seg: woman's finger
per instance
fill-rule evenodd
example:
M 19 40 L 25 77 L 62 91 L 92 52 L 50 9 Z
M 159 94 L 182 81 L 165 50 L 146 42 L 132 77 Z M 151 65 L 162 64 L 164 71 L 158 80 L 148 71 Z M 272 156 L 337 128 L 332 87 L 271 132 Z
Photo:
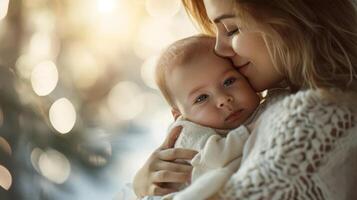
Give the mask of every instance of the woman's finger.
M 170 132 L 165 139 L 165 140 L 161 146 L 159 147 L 162 149 L 164 149 L 173 148 L 175 143 L 181 132 L 182 128 L 182 126 L 178 126 L 174 128 L 170 131 Z
M 157 153 L 158 158 L 162 160 L 169 161 L 173 161 L 177 159 L 190 160 L 195 156 L 198 152 L 194 150 L 181 148 L 172 148 L 168 149 L 162 150 Z
M 184 183 L 190 180 L 191 176 L 191 173 L 187 172 L 188 173 L 182 172 L 176 172 L 165 170 L 161 170 L 159 171 L 153 172 L 151 176 L 151 181 L 155 183 L 161 183 L 165 182 L 172 183 Z
M 161 187 L 155 184 L 152 184 L 149 189 L 149 195 L 163 196 L 164 195 L 178 191 L 176 190 L 178 189 L 168 188 Z
M 179 163 L 163 161 L 162 161 L 155 163 L 155 171 L 164 170 L 172 171 L 177 172 L 187 172 L 191 173 L 193 167 L 191 165 Z

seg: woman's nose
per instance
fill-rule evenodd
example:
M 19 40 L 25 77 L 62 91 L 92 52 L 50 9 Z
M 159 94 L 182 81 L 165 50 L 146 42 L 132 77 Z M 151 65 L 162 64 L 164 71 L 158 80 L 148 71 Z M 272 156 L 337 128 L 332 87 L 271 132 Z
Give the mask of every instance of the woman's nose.
M 231 106 L 233 102 L 233 100 L 234 100 L 232 96 L 227 95 L 223 95 L 218 99 L 217 103 L 217 107 L 219 108 L 223 108 L 226 107 L 230 109 L 233 107 Z
M 235 55 L 235 53 L 233 49 L 232 50 L 231 42 L 230 38 L 227 37 L 219 33 L 217 35 L 215 47 L 215 51 L 217 55 L 224 57 L 231 57 Z

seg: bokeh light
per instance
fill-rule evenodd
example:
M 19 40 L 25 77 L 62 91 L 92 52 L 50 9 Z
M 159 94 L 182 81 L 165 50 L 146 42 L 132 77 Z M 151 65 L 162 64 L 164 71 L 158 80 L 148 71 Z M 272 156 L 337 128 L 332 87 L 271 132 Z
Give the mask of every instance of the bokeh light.
M 158 88 L 155 81 L 155 73 L 156 65 L 158 58 L 158 56 L 153 56 L 144 61 L 144 62 L 141 68 L 141 76 L 146 85 L 151 88 L 156 89 Z
M 115 0 L 97 0 L 97 8 L 100 13 L 106 13 L 114 11 L 117 5 L 115 4 L 119 1 Z
M 89 88 L 89 87 L 93 86 L 103 73 L 102 67 L 97 58 L 95 58 L 93 54 L 83 47 L 78 45 L 72 45 L 67 49 L 65 54 L 64 54 L 66 65 L 69 69 L 71 75 L 75 84 L 78 88 L 85 89 Z
M 144 104 L 143 99 L 141 95 L 141 90 L 135 83 L 127 81 L 122 81 L 124 82 L 119 82 L 117 85 L 112 88 L 107 98 L 108 106 L 111 112 L 120 120 L 129 120 L 133 119 L 143 110 Z
M 8 11 L 9 1 L 10 0 L 0 0 L 0 20 L 4 19 L 6 16 Z
M 35 57 L 28 53 L 29 54 L 24 54 L 20 56 L 19 57 L 16 62 L 16 69 L 18 73 L 22 78 L 30 80 L 31 78 L 31 74 L 33 70 L 33 69 L 36 65 L 36 64 L 40 62 L 40 60 L 35 58 Z
M 31 153 L 30 157 L 31 163 L 34 169 L 39 173 L 41 173 L 40 169 L 39 168 L 39 160 L 42 154 L 43 154 L 43 150 L 42 150 L 39 148 L 34 148 Z
M 41 154 L 38 163 L 39 168 L 42 175 L 51 181 L 55 183 L 60 184 L 64 183 L 68 178 L 70 174 L 71 168 L 70 164 L 67 158 L 61 153 L 55 150 L 51 149 L 50 149 Z
M 0 136 L 0 150 L 7 160 L 2 164 L 8 169 L 0 171 L 0 187 L 11 188 L 10 199 L 38 199 L 42 197 L 53 199 L 111 199 L 116 196 L 127 200 L 135 197 L 127 196 L 132 190 L 124 195 L 117 195 L 121 189 L 121 185 L 132 182 L 132 177 L 157 145 L 161 144 L 167 133 L 167 128 L 172 119 L 169 107 L 158 91 L 154 78 L 156 60 L 162 49 L 174 41 L 196 33 L 179 0 L 38 0 L 10 1 L 0 0 L 0 49 L 1 70 L 10 70 L 13 77 L 6 73 L 0 73 L 3 95 L 0 99 L 0 127 L 6 133 Z M 11 181 L 20 183 L 11 185 Z
M 152 56 L 158 55 L 164 47 L 165 47 L 177 39 L 173 34 L 172 30 L 170 28 L 170 24 L 173 22 L 169 19 L 163 19 L 147 18 L 140 27 L 137 37 L 137 41 L 134 45 L 134 51 L 136 55 L 144 60 Z
M 52 92 L 55 88 L 57 84 L 58 80 L 58 72 L 55 64 L 51 61 L 46 61 L 39 63 L 33 70 L 31 75 L 31 79 L 32 87 L 35 93 L 40 96 L 44 96 L 47 95 Z
M 40 31 L 33 34 L 33 35 L 30 41 L 29 49 L 29 53 L 33 56 L 38 57 L 44 59 L 49 59 L 54 58 L 57 56 L 59 48 L 58 39 L 52 34 L 48 31 Z
M 10 144 L 8 143 L 6 139 L 0 136 L 0 149 L 4 151 L 6 154 L 11 155 L 12 155 L 12 150 Z
M 110 56 L 114 56 L 116 51 L 122 49 L 126 49 L 125 46 L 130 45 L 133 30 L 136 18 L 135 13 L 137 8 L 133 5 L 132 1 L 124 0 L 97 0 L 96 12 L 92 23 L 90 23 L 90 28 L 92 33 L 90 36 L 91 38 L 89 42 L 94 48 L 101 52 L 101 54 L 106 54 Z M 99 41 L 98 38 L 102 38 Z
M 265 98 L 267 96 L 268 90 L 265 90 L 261 92 L 262 97 Z
M 60 98 L 62 99 L 59 99 L 53 103 L 49 110 L 49 115 L 50 121 L 53 127 L 60 133 L 64 134 L 70 132 L 74 126 L 76 121 L 76 113 L 75 109 L 73 105 L 69 100 L 65 98 Z
M 150 15 L 154 17 L 171 17 L 178 13 L 179 10 L 181 5 L 180 2 L 180 0 L 146 0 L 146 8 L 149 14 Z
M 34 12 L 28 13 L 27 18 L 28 16 L 28 27 L 35 31 L 39 31 L 43 33 L 48 33 L 52 32 L 56 30 L 56 18 L 55 13 L 51 12 L 50 10 L 44 9 L 38 9 L 37 12 Z M 25 6 L 33 6 L 37 4 L 32 1 L 24 1 L 29 4 Z
M 6 190 L 9 190 L 12 184 L 12 177 L 10 173 L 7 168 L 3 167 L 5 166 L 0 165 L 0 186 Z

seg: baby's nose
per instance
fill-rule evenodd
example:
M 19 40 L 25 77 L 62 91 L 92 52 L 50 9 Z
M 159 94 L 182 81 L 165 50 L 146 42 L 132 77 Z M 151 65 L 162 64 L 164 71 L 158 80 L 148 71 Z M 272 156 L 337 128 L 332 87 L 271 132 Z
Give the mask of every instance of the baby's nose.
M 227 107 L 231 108 L 231 104 L 233 101 L 233 97 L 231 96 L 224 96 L 222 97 L 221 97 L 218 101 L 217 107 L 220 108 Z

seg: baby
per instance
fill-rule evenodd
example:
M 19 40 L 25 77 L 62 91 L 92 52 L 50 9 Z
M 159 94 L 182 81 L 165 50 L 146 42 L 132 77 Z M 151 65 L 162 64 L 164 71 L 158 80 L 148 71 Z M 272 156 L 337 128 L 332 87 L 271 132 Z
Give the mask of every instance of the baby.
M 184 127 L 174 146 L 176 147 L 193 149 L 199 152 L 191 161 L 193 167 L 191 185 L 180 192 L 168 195 L 163 199 L 205 199 L 215 193 L 239 167 L 244 143 L 249 135 L 248 129 L 243 125 L 250 123 L 260 102 L 260 98 L 252 88 L 246 79 L 235 69 L 230 61 L 216 55 L 214 51 L 215 39 L 208 36 L 198 35 L 179 40 L 168 47 L 159 58 L 156 70 L 156 81 L 163 95 L 171 107 L 174 117 L 178 118 L 171 128 L 178 126 Z

